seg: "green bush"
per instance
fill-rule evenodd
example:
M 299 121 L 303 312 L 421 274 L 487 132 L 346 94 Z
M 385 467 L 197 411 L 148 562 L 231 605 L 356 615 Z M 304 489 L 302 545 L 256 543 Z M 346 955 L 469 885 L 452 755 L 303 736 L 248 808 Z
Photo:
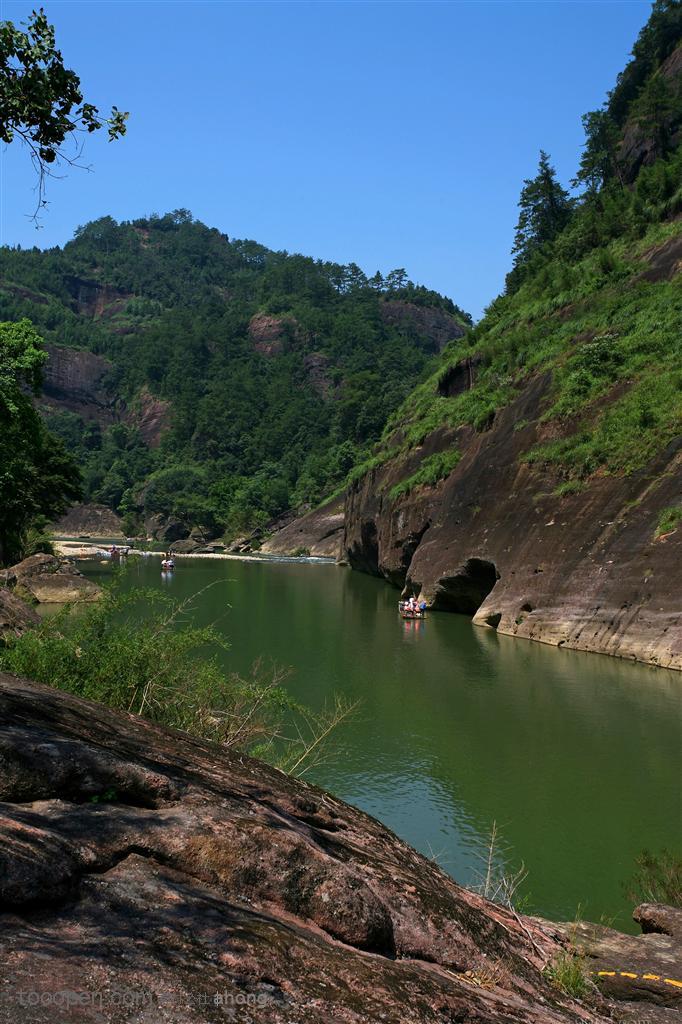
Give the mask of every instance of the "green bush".
M 249 679 L 221 670 L 216 653 L 228 645 L 213 627 L 195 627 L 190 623 L 191 601 L 178 604 L 156 590 L 138 590 L 122 593 L 116 580 L 97 603 L 72 609 L 68 606 L 19 637 L 9 637 L 0 648 L 0 668 L 120 710 L 136 713 L 158 724 L 185 730 L 196 736 L 262 757 L 281 767 L 301 774 L 318 758 L 332 729 L 350 713 L 353 708 L 337 698 L 332 707 L 316 715 L 290 698 L 282 684 L 286 673 L 276 671 L 265 679 L 257 666 Z M 285 732 L 295 738 L 282 741 Z
M 666 534 L 675 530 L 682 519 L 682 506 L 673 506 L 665 509 L 661 512 L 657 526 L 656 533 L 656 537 Z
M 682 909 L 682 856 L 669 850 L 664 850 L 657 854 L 645 849 L 636 859 L 636 871 L 625 887 L 628 898 L 635 904 L 646 902 L 660 903 Z

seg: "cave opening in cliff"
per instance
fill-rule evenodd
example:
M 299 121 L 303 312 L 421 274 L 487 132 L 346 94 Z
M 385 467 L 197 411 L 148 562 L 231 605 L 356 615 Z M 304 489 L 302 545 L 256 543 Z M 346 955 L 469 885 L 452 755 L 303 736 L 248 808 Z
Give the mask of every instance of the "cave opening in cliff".
M 440 579 L 436 601 L 437 608 L 457 613 L 474 616 L 492 590 L 500 576 L 495 564 L 488 560 L 472 556 L 466 560 L 456 573 Z

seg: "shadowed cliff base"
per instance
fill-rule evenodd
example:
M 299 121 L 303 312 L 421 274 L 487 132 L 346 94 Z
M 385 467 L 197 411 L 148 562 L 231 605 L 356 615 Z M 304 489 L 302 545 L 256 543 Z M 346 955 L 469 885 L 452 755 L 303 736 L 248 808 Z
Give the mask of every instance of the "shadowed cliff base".
M 441 576 L 436 585 L 433 597 L 433 608 L 474 616 L 493 589 L 500 577 L 494 562 L 481 558 L 473 557 L 467 559 L 455 573 Z

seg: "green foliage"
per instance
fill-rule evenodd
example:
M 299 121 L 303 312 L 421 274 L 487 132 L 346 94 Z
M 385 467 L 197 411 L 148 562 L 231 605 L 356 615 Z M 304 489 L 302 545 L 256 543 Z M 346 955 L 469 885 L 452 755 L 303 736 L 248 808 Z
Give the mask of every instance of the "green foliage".
M 657 156 L 663 156 L 669 151 L 674 133 L 682 115 L 682 82 L 670 83 L 662 74 L 654 74 L 643 86 L 632 106 L 632 114 L 639 129 L 650 135 L 654 143 L 654 151 Z
M 508 288 L 513 292 L 523 278 L 523 269 L 542 248 L 553 240 L 566 225 L 571 215 L 573 204 L 568 192 L 558 182 L 554 168 L 550 164 L 548 154 L 541 150 L 538 171 L 535 178 L 525 180 L 519 201 L 520 212 L 512 252 L 515 256 L 513 269 L 508 278 Z
M 655 537 L 661 536 L 674 531 L 682 520 L 682 506 L 672 506 L 662 510 L 657 526 Z
M 340 701 L 317 716 L 291 699 L 282 685 L 285 675 L 279 671 L 264 679 L 258 665 L 249 679 L 222 671 L 216 653 L 228 645 L 213 627 L 198 628 L 191 625 L 191 601 L 178 604 L 157 590 L 136 590 L 123 593 L 114 581 L 97 603 L 74 609 L 66 607 L 20 637 L 9 637 L 0 649 L 0 669 L 16 673 L 119 710 L 134 712 L 156 723 L 188 731 L 193 735 L 260 756 L 300 775 L 319 754 L 333 727 L 349 714 L 352 708 Z M 96 800 L 115 800 L 115 792 L 97 794 Z M 282 741 L 284 731 L 293 738 Z
M 380 435 L 387 418 L 430 369 L 438 351 L 432 335 L 409 316 L 401 323 L 384 308 L 387 300 L 437 308 L 453 315 L 453 335 L 471 320 L 449 300 L 408 281 L 403 269 L 368 279 L 356 265 L 343 266 L 267 250 L 253 242 L 234 240 L 193 220 L 185 209 L 120 225 L 109 216 L 80 228 L 66 247 L 45 252 L 0 248 L 0 310 L 13 319 L 31 312 L 48 342 L 96 351 L 114 363 L 107 383 L 133 411 L 147 393 L 170 403 L 171 425 L 157 448 L 150 450 L 128 417 L 128 425 L 98 426 L 71 412 L 46 409 L 47 421 L 82 466 L 86 498 L 110 505 L 133 523 L 157 513 L 230 534 L 251 530 L 293 506 L 315 504 L 342 484 L 353 465 L 363 460 Z M 83 280 L 108 286 L 106 316 L 93 318 Z M 275 334 L 271 349 L 267 348 L 267 324 Z M 265 323 L 266 341 L 259 340 L 258 323 Z
M 379 462 L 393 449 L 403 452 L 421 444 L 430 433 L 442 427 L 486 429 L 495 413 L 509 404 L 534 375 L 550 372 L 553 386 L 541 419 L 554 423 L 558 439 L 526 453 L 526 461 L 556 466 L 569 480 L 580 481 L 596 472 L 627 473 L 640 468 L 679 433 L 682 420 L 682 338 L 678 326 L 682 319 L 682 283 L 679 277 L 659 281 L 643 279 L 643 254 L 675 238 L 682 229 L 679 221 L 662 222 L 682 171 L 682 154 L 678 153 L 642 170 L 632 193 L 608 189 L 587 203 L 554 242 L 552 255 L 545 254 L 514 294 L 503 295 L 491 304 L 484 319 L 463 339 L 446 348 L 437 371 L 417 387 L 389 419 L 375 459 Z M 476 355 L 474 386 L 451 398 L 441 393 L 441 384 L 450 371 Z M 591 224 L 593 246 L 586 242 L 585 223 Z
M 389 497 L 393 500 L 408 494 L 417 487 L 424 486 L 433 486 L 440 480 L 449 475 L 461 459 L 461 454 L 456 448 L 434 454 L 424 459 L 417 471 L 408 478 L 395 485 L 389 492 Z
M 106 126 L 110 141 L 125 135 L 128 113 L 120 111 L 114 106 L 108 119 L 101 117 L 96 106 L 84 101 L 79 77 L 74 71 L 66 68 L 60 51 L 56 49 L 54 29 L 41 8 L 30 15 L 25 32 L 9 21 L 0 22 L 0 142 L 10 143 L 18 138 L 28 147 L 38 178 L 38 211 L 44 203 L 44 179 L 51 165 L 61 158 L 71 164 L 75 162 L 64 154 L 63 145 L 76 132 L 92 133 Z
M 10 564 L 36 549 L 35 526 L 44 523 L 44 518 L 58 515 L 80 496 L 80 479 L 77 468 L 59 440 L 48 432 L 25 391 L 26 387 L 36 390 L 39 386 L 42 365 L 45 357 L 38 334 L 27 319 L 17 323 L 0 323 L 0 563 Z
M 625 887 L 627 896 L 635 905 L 643 902 L 660 903 L 682 909 L 682 856 L 669 850 L 663 850 L 659 855 L 645 849 L 636 859 L 636 870 L 632 878 Z
M 632 104 L 644 85 L 679 44 L 682 33 L 682 7 L 678 0 L 654 0 L 650 17 L 641 31 L 632 51 L 632 59 L 618 77 L 615 87 L 609 94 L 606 106 L 610 116 L 620 128 L 624 125 L 629 115 Z
M 595 987 L 590 978 L 584 956 L 575 951 L 567 950 L 557 955 L 545 968 L 543 973 L 553 986 L 566 995 L 577 999 L 581 999 L 593 992 Z

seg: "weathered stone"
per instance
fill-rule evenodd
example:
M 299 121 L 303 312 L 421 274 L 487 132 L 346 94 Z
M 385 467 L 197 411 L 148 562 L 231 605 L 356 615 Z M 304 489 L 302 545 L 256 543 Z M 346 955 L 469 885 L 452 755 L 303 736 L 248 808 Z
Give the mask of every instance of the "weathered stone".
M 163 435 L 170 427 L 172 406 L 170 402 L 152 394 L 150 390 L 145 386 L 139 392 L 125 413 L 123 420 L 138 430 L 143 441 L 152 449 L 157 448 Z
M 268 1024 L 339 1022 L 350 1024 L 449 1024 L 454 1021 L 482 1024 L 606 1024 L 606 1004 L 578 1004 L 550 986 L 541 970 L 565 943 L 547 923 L 521 917 L 465 890 L 370 817 L 315 788 L 257 762 L 29 681 L 0 675 L 0 893 L 1 1024 L 28 1019 L 25 1001 L 32 992 L 31 1022 L 70 1024 L 96 1018 L 119 1023 L 145 1020 L 181 1024 L 249 1019 Z
M 386 323 L 399 327 L 417 337 L 426 351 L 440 352 L 449 341 L 462 337 L 465 331 L 459 320 L 446 310 L 435 307 L 423 306 L 397 299 L 385 299 L 380 303 L 379 310 L 382 318 Z
M 254 348 L 258 352 L 268 357 L 275 356 L 282 351 L 286 340 L 290 337 L 297 338 L 300 333 L 300 326 L 292 316 L 278 316 L 262 313 L 253 315 L 249 323 L 248 332 Z
M 22 591 L 28 593 L 37 603 L 61 603 L 90 602 L 99 600 L 102 595 L 102 588 L 77 573 L 65 572 L 55 572 L 23 578 L 18 585 Z
M 337 558 L 340 554 L 344 523 L 343 497 L 338 497 L 290 522 L 272 535 L 262 544 L 263 553 L 288 555 L 305 553 L 312 556 Z
M 38 553 L 28 557 L 6 570 L 8 580 L 11 582 L 24 581 L 44 574 L 56 572 L 61 567 L 61 562 L 58 557 L 45 553 Z
M 44 372 L 43 393 L 39 401 L 40 405 L 49 409 L 67 410 L 80 416 L 87 421 L 94 421 L 104 428 L 116 420 L 116 399 L 105 387 L 105 378 L 112 368 L 111 362 L 103 357 L 84 350 L 48 344 L 46 348 L 49 356 Z
M 38 624 L 40 620 L 35 610 L 9 589 L 5 586 L 0 586 L 0 638 L 4 635 L 20 636 L 30 626 Z
M 58 536 L 75 537 L 99 537 L 116 539 L 123 538 L 122 522 L 119 516 L 106 506 L 99 504 L 81 504 L 73 507 L 59 520 L 52 525 L 52 532 Z
M 612 999 L 673 1008 L 682 1016 L 682 938 L 678 929 L 682 911 L 653 905 L 644 905 L 634 910 L 633 919 L 662 917 L 676 922 L 676 935 L 651 932 L 636 936 L 624 934 L 607 927 L 587 922 L 560 923 L 554 927 L 583 953 L 592 976 L 603 993 Z

